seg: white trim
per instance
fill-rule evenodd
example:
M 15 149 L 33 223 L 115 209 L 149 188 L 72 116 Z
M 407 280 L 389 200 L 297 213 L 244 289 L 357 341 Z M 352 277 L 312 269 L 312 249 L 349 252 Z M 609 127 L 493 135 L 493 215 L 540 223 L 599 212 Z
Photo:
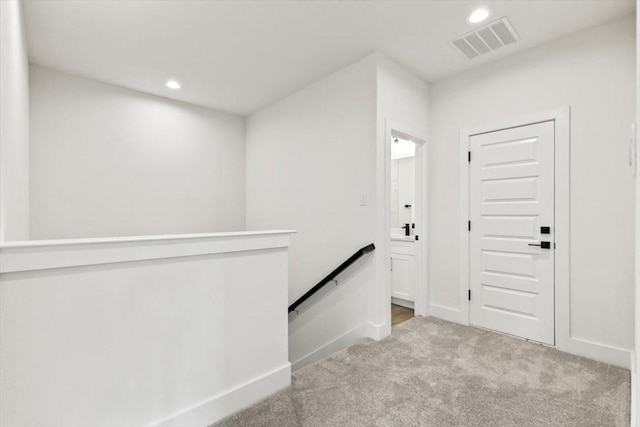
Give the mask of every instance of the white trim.
M 93 238 L 65 239 L 39 240 L 16 241 L 4 242 L 0 243 L 0 250 L 21 248 L 71 246 L 93 245 L 100 244 L 134 243 L 189 240 L 238 238 L 262 236 L 267 236 L 296 233 L 296 230 L 260 230 L 258 231 L 224 232 L 214 233 L 204 233 L 164 235 L 129 236 L 117 237 Z
M 386 323 L 391 324 L 390 312 L 391 290 L 390 260 L 391 254 L 390 201 L 390 168 L 391 138 L 393 134 L 407 138 L 417 143 L 416 150 L 416 162 L 420 162 L 419 170 L 420 194 L 416 194 L 416 224 L 419 240 L 415 242 L 416 276 L 417 285 L 414 306 L 415 316 L 429 316 L 429 297 L 427 253 L 428 232 L 427 228 L 428 222 L 427 214 L 428 210 L 428 170 L 428 134 L 426 130 L 413 128 L 389 119 L 385 119 L 384 148 L 384 193 L 382 199 L 383 205 L 378 207 L 383 211 L 382 216 L 383 220 L 381 228 L 381 254 L 384 258 L 384 266 L 379 273 L 384 285 L 384 292 L 382 308 L 385 312 L 384 318 Z
M 379 341 L 387 337 L 390 334 L 386 334 L 385 332 L 387 325 L 385 324 L 381 324 L 377 325 L 369 321 L 365 328 L 365 336 L 374 340 Z
M 570 175 L 570 107 L 565 107 L 505 120 L 488 125 L 484 125 L 461 129 L 460 134 L 459 172 L 460 176 L 460 289 L 459 295 L 460 301 L 460 314 L 459 323 L 469 325 L 469 304 L 468 300 L 469 278 L 469 237 L 468 233 L 469 207 L 469 167 L 468 156 L 470 136 L 480 134 L 549 121 L 555 121 L 555 241 L 557 246 L 555 252 L 556 260 L 555 264 L 556 314 L 556 343 L 569 336 L 569 292 L 569 273 L 570 259 L 569 255 Z M 561 340 L 557 339 L 560 331 Z
M 571 338 L 562 344 L 556 343 L 556 348 L 561 351 L 572 354 L 584 357 L 604 363 L 613 365 L 627 369 L 630 369 L 630 363 L 631 351 L 629 350 L 616 347 L 571 336 Z
M 285 248 L 289 246 L 291 231 L 272 231 L 266 232 L 225 233 L 170 236 L 155 236 L 147 238 L 105 239 L 85 239 L 69 241 L 37 242 L 30 244 L 20 244 L 4 245 L 0 247 L 0 273 L 12 273 L 26 271 L 105 264 L 160 259 L 207 255 L 237 252 Z
M 288 386 L 291 381 L 291 364 L 288 363 L 282 367 L 243 384 L 235 388 L 214 396 L 161 420 L 149 424 L 150 427 L 193 426 L 200 426 L 205 427 L 253 404 Z
M 637 145 L 640 144 L 640 85 L 636 84 L 636 100 L 634 145 L 635 157 L 635 182 L 636 186 L 635 191 L 635 261 L 635 293 L 634 337 L 634 349 L 631 360 L 632 366 L 631 385 L 632 391 L 631 396 L 632 400 L 631 409 L 631 426 L 636 426 L 640 427 L 640 147 Z M 636 46 L 640 46 L 640 0 L 636 0 Z M 636 55 L 636 76 L 640 76 L 640 55 Z
M 389 140 L 386 129 L 381 142 L 379 132 L 377 137 L 376 164 L 376 203 L 375 207 L 376 217 L 376 230 L 375 234 L 376 242 L 376 299 L 375 320 L 385 325 L 383 333 L 387 337 L 391 332 L 391 312 L 389 302 L 391 292 L 390 287 L 391 276 L 390 271 L 390 244 L 386 242 L 389 235 L 390 211 L 385 205 L 390 189 L 390 184 L 387 178 L 390 170 Z
M 460 310 L 435 304 L 431 304 L 429 309 L 430 313 L 430 316 L 453 322 L 459 323 L 459 320 L 461 315 Z
M 460 136 L 459 170 L 460 178 L 460 202 L 459 232 L 460 246 L 459 244 L 460 271 L 460 276 L 459 299 L 460 303 L 459 322 L 465 325 L 469 325 L 469 311 L 468 292 L 470 288 L 469 281 L 469 238 L 468 221 L 470 220 L 469 203 L 469 163 L 468 159 L 470 130 L 460 129 Z
M 570 352 L 571 340 L 571 301 L 570 252 L 571 248 L 570 233 L 571 222 L 570 218 L 571 210 L 570 202 L 571 196 L 570 176 L 571 166 L 570 107 L 554 112 L 555 126 L 555 238 L 555 338 L 556 346 L 559 350 Z M 587 350 L 588 345 L 579 346 L 585 350 L 584 354 L 587 358 L 591 351 Z
M 391 304 L 393 304 L 407 308 L 414 310 L 415 308 L 415 303 L 412 301 L 406 300 L 401 298 L 393 297 L 392 295 L 391 300 Z
M 321 347 L 311 352 L 292 363 L 291 367 L 294 372 L 317 361 L 329 356 L 336 352 L 353 345 L 365 338 L 370 338 L 375 340 L 379 340 L 383 338 L 384 325 L 375 325 L 369 322 L 365 322 L 353 328 L 341 336 L 333 340 Z

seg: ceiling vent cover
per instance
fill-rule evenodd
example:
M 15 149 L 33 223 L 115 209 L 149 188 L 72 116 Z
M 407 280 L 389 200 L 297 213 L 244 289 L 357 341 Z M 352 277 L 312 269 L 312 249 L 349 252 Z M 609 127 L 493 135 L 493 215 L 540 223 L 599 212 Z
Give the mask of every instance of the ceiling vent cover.
M 518 35 L 513 27 L 505 16 L 500 19 L 492 22 L 469 33 L 463 35 L 451 41 L 453 46 L 469 59 L 473 59 L 478 56 L 492 51 L 513 43 L 520 39 Z

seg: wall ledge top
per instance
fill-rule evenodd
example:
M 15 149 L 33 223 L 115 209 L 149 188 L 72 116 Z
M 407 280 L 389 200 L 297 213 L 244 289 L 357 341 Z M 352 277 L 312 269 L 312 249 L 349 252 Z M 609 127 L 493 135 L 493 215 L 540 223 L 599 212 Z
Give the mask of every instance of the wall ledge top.
M 244 252 L 285 249 L 289 247 L 292 230 L 265 230 L 259 231 L 191 234 L 159 236 L 158 235 L 130 237 L 33 241 L 12 242 L 0 245 L 0 274 L 64 268 L 69 268 L 139 261 L 143 261 Z
M 294 234 L 298 231 L 292 230 L 261 230 L 257 231 L 243 231 L 229 232 L 161 235 L 131 236 L 116 237 L 94 238 L 61 239 L 43 240 L 17 241 L 0 242 L 0 250 L 15 248 L 27 248 L 84 245 L 140 242 L 153 242 L 183 240 L 216 239 L 222 239 L 252 237 L 284 235 Z

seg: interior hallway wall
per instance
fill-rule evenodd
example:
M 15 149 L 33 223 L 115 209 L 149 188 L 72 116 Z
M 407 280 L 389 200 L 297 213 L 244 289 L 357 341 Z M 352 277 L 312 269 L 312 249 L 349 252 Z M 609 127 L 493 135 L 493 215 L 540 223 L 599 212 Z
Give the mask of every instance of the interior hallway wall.
M 379 245 L 378 255 L 378 273 L 379 281 L 377 297 L 377 314 L 376 321 L 383 325 L 383 336 L 389 334 L 391 326 L 390 313 L 390 296 L 389 292 L 391 279 L 390 270 L 390 236 L 389 219 L 384 216 L 384 204 L 386 188 L 385 183 L 390 171 L 386 169 L 385 160 L 391 154 L 387 152 L 386 137 L 386 129 L 388 123 L 401 126 L 423 134 L 428 134 L 429 104 L 429 87 L 427 83 L 408 70 L 383 55 L 379 54 L 377 58 L 377 121 L 376 125 L 377 151 L 377 196 L 379 203 L 377 207 L 377 223 L 378 241 L 386 240 L 387 246 Z M 424 236 L 427 230 L 415 230 Z M 430 150 L 430 142 L 427 140 L 427 150 Z
M 375 56 L 370 56 L 329 76 L 250 116 L 247 122 L 247 211 L 246 224 L 249 229 L 296 229 L 290 248 L 289 287 L 289 304 L 296 300 L 357 250 L 375 240 Z M 302 310 L 300 315 L 289 323 L 289 357 L 294 364 L 352 330 L 354 337 L 369 336 L 368 326 L 373 317 L 376 279 L 373 257 L 367 256 L 340 278 L 340 285 Z
M 44 239 L 176 234 L 244 230 L 245 177 L 245 122 L 244 118 L 38 67 L 31 66 L 31 239 Z
M 430 233 L 430 259 L 431 304 L 455 319 L 459 310 L 459 232 L 461 219 L 459 209 L 459 184 L 460 129 L 500 121 L 555 108 L 571 106 L 571 335 L 608 351 L 629 353 L 633 345 L 633 265 L 634 241 L 633 177 L 627 164 L 629 128 L 634 116 L 635 18 L 629 17 L 594 28 L 536 49 L 436 82 L 431 87 L 432 160 L 429 165 Z
M 634 350 L 635 366 L 632 366 L 632 373 L 635 368 L 635 377 L 632 376 L 632 404 L 631 425 L 640 425 L 640 334 L 640 146 L 640 83 L 640 55 L 638 51 L 640 47 L 640 0 L 636 0 L 636 100 L 635 123 L 636 136 L 635 155 L 636 186 L 635 199 L 636 228 L 635 233 L 636 238 L 635 245 L 635 328 L 634 337 L 635 343 Z
M 363 336 L 379 339 L 390 332 L 390 299 L 384 296 L 389 285 L 387 272 L 389 263 L 383 246 L 389 243 L 389 222 L 380 216 L 381 187 L 388 172 L 383 168 L 385 120 L 398 121 L 414 128 L 425 128 L 428 109 L 427 84 L 382 55 L 373 54 L 305 88 L 248 118 L 247 129 L 247 227 L 253 229 L 286 228 L 298 230 L 290 249 L 290 280 L 289 303 L 293 302 L 358 249 L 373 241 L 378 248 L 339 277 L 339 287 L 333 287 L 321 297 L 317 296 L 291 320 L 289 330 L 290 360 L 296 369 L 323 355 L 348 345 Z
M 12 240 L 29 240 L 29 73 L 27 47 L 21 4 L 20 0 L 2 0 L 0 4 L 0 242 Z

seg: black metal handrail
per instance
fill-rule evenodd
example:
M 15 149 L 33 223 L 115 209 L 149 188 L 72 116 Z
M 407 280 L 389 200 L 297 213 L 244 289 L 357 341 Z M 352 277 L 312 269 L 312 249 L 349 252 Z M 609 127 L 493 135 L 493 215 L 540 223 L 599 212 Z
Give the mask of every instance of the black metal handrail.
M 365 254 L 372 252 L 375 248 L 374 244 L 372 243 L 360 249 L 312 288 L 287 308 L 289 313 L 296 310 L 298 306 L 299 306 L 322 288 L 328 283 L 334 280 L 337 276 Z

